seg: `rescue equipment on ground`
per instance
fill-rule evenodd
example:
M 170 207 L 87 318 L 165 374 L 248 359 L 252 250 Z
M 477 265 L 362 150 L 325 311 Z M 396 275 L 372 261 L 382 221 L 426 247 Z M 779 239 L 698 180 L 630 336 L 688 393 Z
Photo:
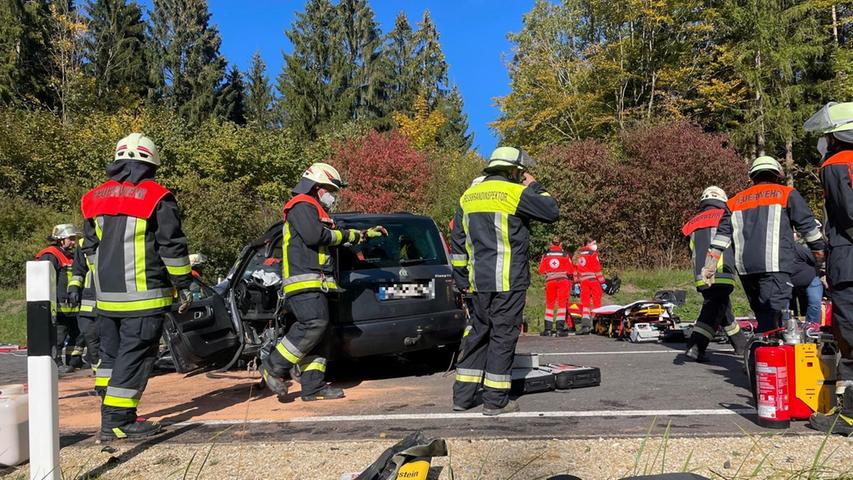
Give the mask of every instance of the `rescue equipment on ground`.
M 684 338 L 684 329 L 688 326 L 681 323 L 677 315 L 673 311 L 676 304 L 672 302 L 660 300 L 640 300 L 627 305 L 608 305 L 593 310 L 593 333 L 619 339 L 626 339 L 633 342 L 642 341 L 652 341 L 666 339 Z M 642 325 L 637 334 L 633 334 L 637 325 Z
M 513 368 L 511 371 L 511 394 L 518 395 L 552 391 L 556 389 L 556 379 L 553 373 L 540 368 Z
M 420 430 L 407 436 L 399 442 L 383 452 L 376 461 L 354 479 L 359 480 L 392 480 L 396 479 L 415 480 L 426 480 L 429 472 L 431 458 L 447 456 L 447 447 L 444 439 L 434 439 L 425 437 Z M 353 478 L 345 476 L 341 478 Z
M 601 373 L 599 367 L 577 366 L 579 365 L 551 363 L 541 369 L 549 371 L 555 376 L 555 385 L 557 390 L 566 390 L 587 387 L 599 386 L 601 382 Z

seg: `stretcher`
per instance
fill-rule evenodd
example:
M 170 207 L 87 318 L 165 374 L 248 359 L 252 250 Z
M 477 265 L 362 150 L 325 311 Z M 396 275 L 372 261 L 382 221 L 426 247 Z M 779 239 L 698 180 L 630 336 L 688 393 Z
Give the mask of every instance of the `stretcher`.
M 688 325 L 681 323 L 677 315 L 673 313 L 675 303 L 658 300 L 640 300 L 626 305 L 608 305 L 593 310 L 593 333 L 613 338 L 624 339 L 634 342 L 647 341 L 655 341 L 685 338 L 685 329 Z M 638 334 L 632 335 L 636 328 Z

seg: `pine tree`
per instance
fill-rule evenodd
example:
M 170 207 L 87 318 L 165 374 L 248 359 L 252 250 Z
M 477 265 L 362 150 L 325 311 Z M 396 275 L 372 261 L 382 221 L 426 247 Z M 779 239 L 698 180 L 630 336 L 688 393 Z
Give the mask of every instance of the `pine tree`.
M 216 116 L 232 122 L 239 125 L 244 125 L 246 121 L 245 96 L 245 86 L 243 80 L 242 74 L 236 66 L 232 66 L 227 75 L 225 81 L 219 89 L 217 95 L 217 99 Z
M 0 19 L 3 23 L 0 28 L 0 99 L 4 103 L 15 104 L 30 107 L 44 107 L 53 109 L 57 102 L 50 81 L 56 70 L 51 57 L 50 41 L 53 30 L 53 25 L 50 9 L 51 2 L 38 0 L 5 0 L 0 8 Z
M 278 78 L 277 88 L 281 95 L 277 103 L 280 122 L 309 139 L 314 139 L 329 125 L 344 121 L 347 115 L 341 115 L 338 100 L 346 80 L 341 73 L 341 65 L 345 56 L 338 32 L 338 14 L 330 0 L 309 0 L 305 6 L 305 11 L 297 13 L 295 20 L 286 34 L 293 47 L 292 52 L 284 55 L 284 66 Z
M 49 78 L 49 85 L 53 92 L 56 102 L 54 109 L 63 122 L 68 122 L 73 112 L 87 104 L 92 103 L 83 100 L 88 96 L 86 92 L 87 87 L 83 72 L 82 60 L 83 56 L 84 38 L 87 26 L 79 11 L 71 0 L 50 2 L 49 8 L 50 14 L 49 59 L 52 69 L 52 74 Z
M 160 99 L 164 104 L 173 109 L 192 122 L 200 122 L 212 114 L 216 106 L 217 96 L 217 87 L 221 82 L 225 73 L 226 62 L 219 52 L 221 38 L 216 28 L 210 25 L 210 16 L 206 0 L 153 0 L 154 8 L 151 13 L 152 25 L 152 47 L 151 56 L 152 80 L 155 85 L 152 96 Z
M 87 72 L 94 77 L 96 96 L 100 107 L 104 109 L 112 109 L 116 107 L 132 105 L 143 99 L 148 90 L 147 66 L 145 55 L 146 42 L 145 29 L 141 8 L 134 2 L 129 3 L 125 0 L 90 0 L 86 6 L 89 28 L 85 43 L 87 66 Z
M 415 46 L 414 33 L 405 12 L 401 11 L 396 18 L 394 29 L 386 35 L 384 44 L 383 57 L 386 67 L 386 76 L 387 80 L 385 88 L 386 99 L 390 110 L 396 112 L 412 113 L 411 109 L 417 97 L 419 84 L 415 60 Z
M 435 105 L 440 97 L 444 96 L 447 92 L 448 68 L 445 57 L 439 42 L 439 34 L 428 10 L 423 13 L 422 19 L 418 24 L 418 30 L 414 36 L 416 45 L 415 54 L 416 71 L 419 76 L 419 89 L 425 95 L 431 105 Z
M 383 116 L 385 112 L 381 101 L 382 69 L 380 65 L 381 45 L 381 33 L 374 17 L 374 13 L 366 0 L 340 0 L 337 8 L 339 21 L 337 36 L 343 44 L 344 56 L 341 63 L 336 65 L 343 80 L 342 86 L 343 90 L 338 106 L 347 114 L 347 120 L 372 119 Z
M 463 110 L 463 101 L 461 93 L 455 84 L 448 95 L 439 100 L 438 110 L 441 111 L 446 120 L 439 132 L 439 144 L 447 148 L 454 150 L 468 151 L 472 146 L 474 138 L 472 133 L 468 134 L 468 119 Z
M 252 62 L 250 70 L 247 74 L 247 80 L 246 117 L 248 121 L 256 123 L 263 127 L 270 127 L 273 122 L 273 115 L 272 111 L 274 100 L 272 87 L 266 74 L 266 66 L 258 51 L 252 56 Z

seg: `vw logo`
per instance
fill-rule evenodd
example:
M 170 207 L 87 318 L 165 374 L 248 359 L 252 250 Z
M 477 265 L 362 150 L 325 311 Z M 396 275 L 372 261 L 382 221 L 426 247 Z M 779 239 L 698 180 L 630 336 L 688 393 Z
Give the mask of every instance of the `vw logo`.
M 401 268 L 399 272 L 398 271 L 399 277 L 404 278 L 408 277 L 408 272 L 405 268 Z

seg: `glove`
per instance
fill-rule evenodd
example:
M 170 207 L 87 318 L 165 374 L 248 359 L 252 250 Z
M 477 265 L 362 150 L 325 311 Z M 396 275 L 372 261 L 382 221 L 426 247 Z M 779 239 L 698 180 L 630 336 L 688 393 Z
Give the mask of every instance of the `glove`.
M 181 314 L 185 313 L 190 307 L 193 301 L 193 294 L 189 289 L 185 288 L 180 290 L 179 294 L 180 304 L 178 309 L 178 313 Z
M 705 261 L 705 263 L 702 269 L 702 276 L 705 284 L 709 286 L 714 283 L 718 264 L 721 254 L 712 249 L 709 249 Z
M 362 238 L 366 241 L 367 239 L 374 238 L 382 236 L 387 236 L 388 232 L 386 228 L 382 226 L 376 226 L 369 229 L 365 230 L 361 232 Z
M 344 246 L 359 245 L 364 239 L 363 232 L 354 229 L 350 229 L 346 231 L 347 238 L 345 239 Z
M 820 250 L 816 251 L 811 251 L 815 259 L 815 268 L 817 272 L 818 277 L 821 277 L 825 275 L 825 252 Z
M 80 287 L 76 286 L 72 286 L 68 288 L 67 295 L 67 301 L 70 306 L 75 308 L 79 306 L 81 302 L 81 291 Z

